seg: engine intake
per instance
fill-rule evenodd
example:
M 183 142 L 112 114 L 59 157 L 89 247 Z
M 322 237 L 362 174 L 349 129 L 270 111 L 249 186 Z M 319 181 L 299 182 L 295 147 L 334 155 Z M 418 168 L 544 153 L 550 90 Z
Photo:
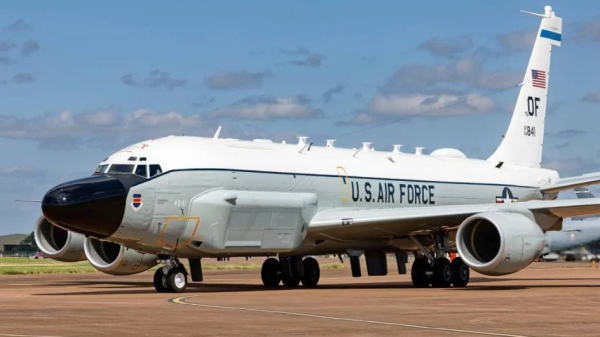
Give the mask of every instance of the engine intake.
M 37 245 L 40 250 L 41 251 L 52 259 L 65 262 L 71 262 L 82 261 L 86 259 L 83 246 L 84 236 L 80 234 L 65 230 L 54 225 L 42 216 L 37 220 L 34 230 L 34 238 Z
M 477 214 L 466 219 L 459 227 L 456 238 L 457 249 L 463 260 L 471 269 L 486 275 L 494 276 L 510 274 L 525 268 L 541 255 L 543 249 L 544 239 L 543 232 L 534 220 L 532 215 L 514 212 L 494 212 L 490 211 Z
M 104 241 L 89 237 L 84 240 L 84 251 L 91 265 L 100 271 L 112 275 L 130 275 L 139 273 L 147 270 L 157 264 L 158 256 L 151 254 L 141 253 L 137 251 L 112 242 Z

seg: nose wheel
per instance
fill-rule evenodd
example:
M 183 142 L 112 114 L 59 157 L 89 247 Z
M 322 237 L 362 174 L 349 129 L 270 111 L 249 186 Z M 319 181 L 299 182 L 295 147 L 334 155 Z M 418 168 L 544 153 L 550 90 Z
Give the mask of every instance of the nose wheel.
M 172 292 L 175 293 L 180 293 L 185 291 L 187 286 L 187 277 L 188 273 L 183 265 L 174 260 L 167 262 L 165 267 L 157 269 L 155 272 L 153 281 L 156 291 L 160 293 Z

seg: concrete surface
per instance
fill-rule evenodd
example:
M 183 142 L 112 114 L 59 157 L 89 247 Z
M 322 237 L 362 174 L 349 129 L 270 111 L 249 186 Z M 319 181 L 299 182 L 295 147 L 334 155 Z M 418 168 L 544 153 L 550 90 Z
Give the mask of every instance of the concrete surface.
M 157 336 L 251 336 L 467 336 L 471 335 L 514 336 L 598 336 L 600 329 L 600 269 L 583 263 L 536 263 L 517 274 L 496 278 L 473 275 L 469 287 L 460 289 L 412 289 L 409 275 L 397 275 L 394 268 L 386 277 L 351 278 L 349 269 L 323 271 L 320 287 L 313 289 L 306 288 L 266 290 L 260 284 L 260 271 L 206 271 L 203 284 L 191 284 L 185 294 L 156 294 L 151 282 L 152 273 L 123 277 L 115 277 L 102 274 L 15 276 L 0 276 L 0 336 Z

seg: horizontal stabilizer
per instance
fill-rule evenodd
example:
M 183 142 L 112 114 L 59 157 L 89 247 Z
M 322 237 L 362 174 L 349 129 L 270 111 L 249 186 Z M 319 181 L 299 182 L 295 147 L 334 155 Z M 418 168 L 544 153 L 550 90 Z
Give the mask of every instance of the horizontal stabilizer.
M 600 172 L 594 172 L 596 173 L 591 173 L 573 177 L 560 178 L 557 182 L 551 185 L 541 187 L 542 192 L 547 193 L 553 193 L 573 189 L 579 187 L 587 186 L 596 184 L 600 184 Z

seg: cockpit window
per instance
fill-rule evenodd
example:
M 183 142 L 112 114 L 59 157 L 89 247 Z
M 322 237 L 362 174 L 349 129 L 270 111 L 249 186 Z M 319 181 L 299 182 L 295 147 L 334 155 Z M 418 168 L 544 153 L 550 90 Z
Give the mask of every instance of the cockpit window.
M 135 165 L 127 164 L 112 164 L 109 169 L 108 173 L 118 174 L 129 173 L 133 173 Z
M 158 175 L 159 175 L 162 173 L 162 169 L 161 169 L 160 165 L 152 164 L 154 165 L 149 165 L 149 171 L 150 175 L 148 176 L 152 177 Z
M 147 165 L 138 165 L 135 170 L 135 174 L 145 178 L 147 178 Z
M 101 174 L 105 173 L 107 168 L 108 168 L 108 164 L 103 164 L 105 165 L 99 165 L 94 172 L 94 174 Z

